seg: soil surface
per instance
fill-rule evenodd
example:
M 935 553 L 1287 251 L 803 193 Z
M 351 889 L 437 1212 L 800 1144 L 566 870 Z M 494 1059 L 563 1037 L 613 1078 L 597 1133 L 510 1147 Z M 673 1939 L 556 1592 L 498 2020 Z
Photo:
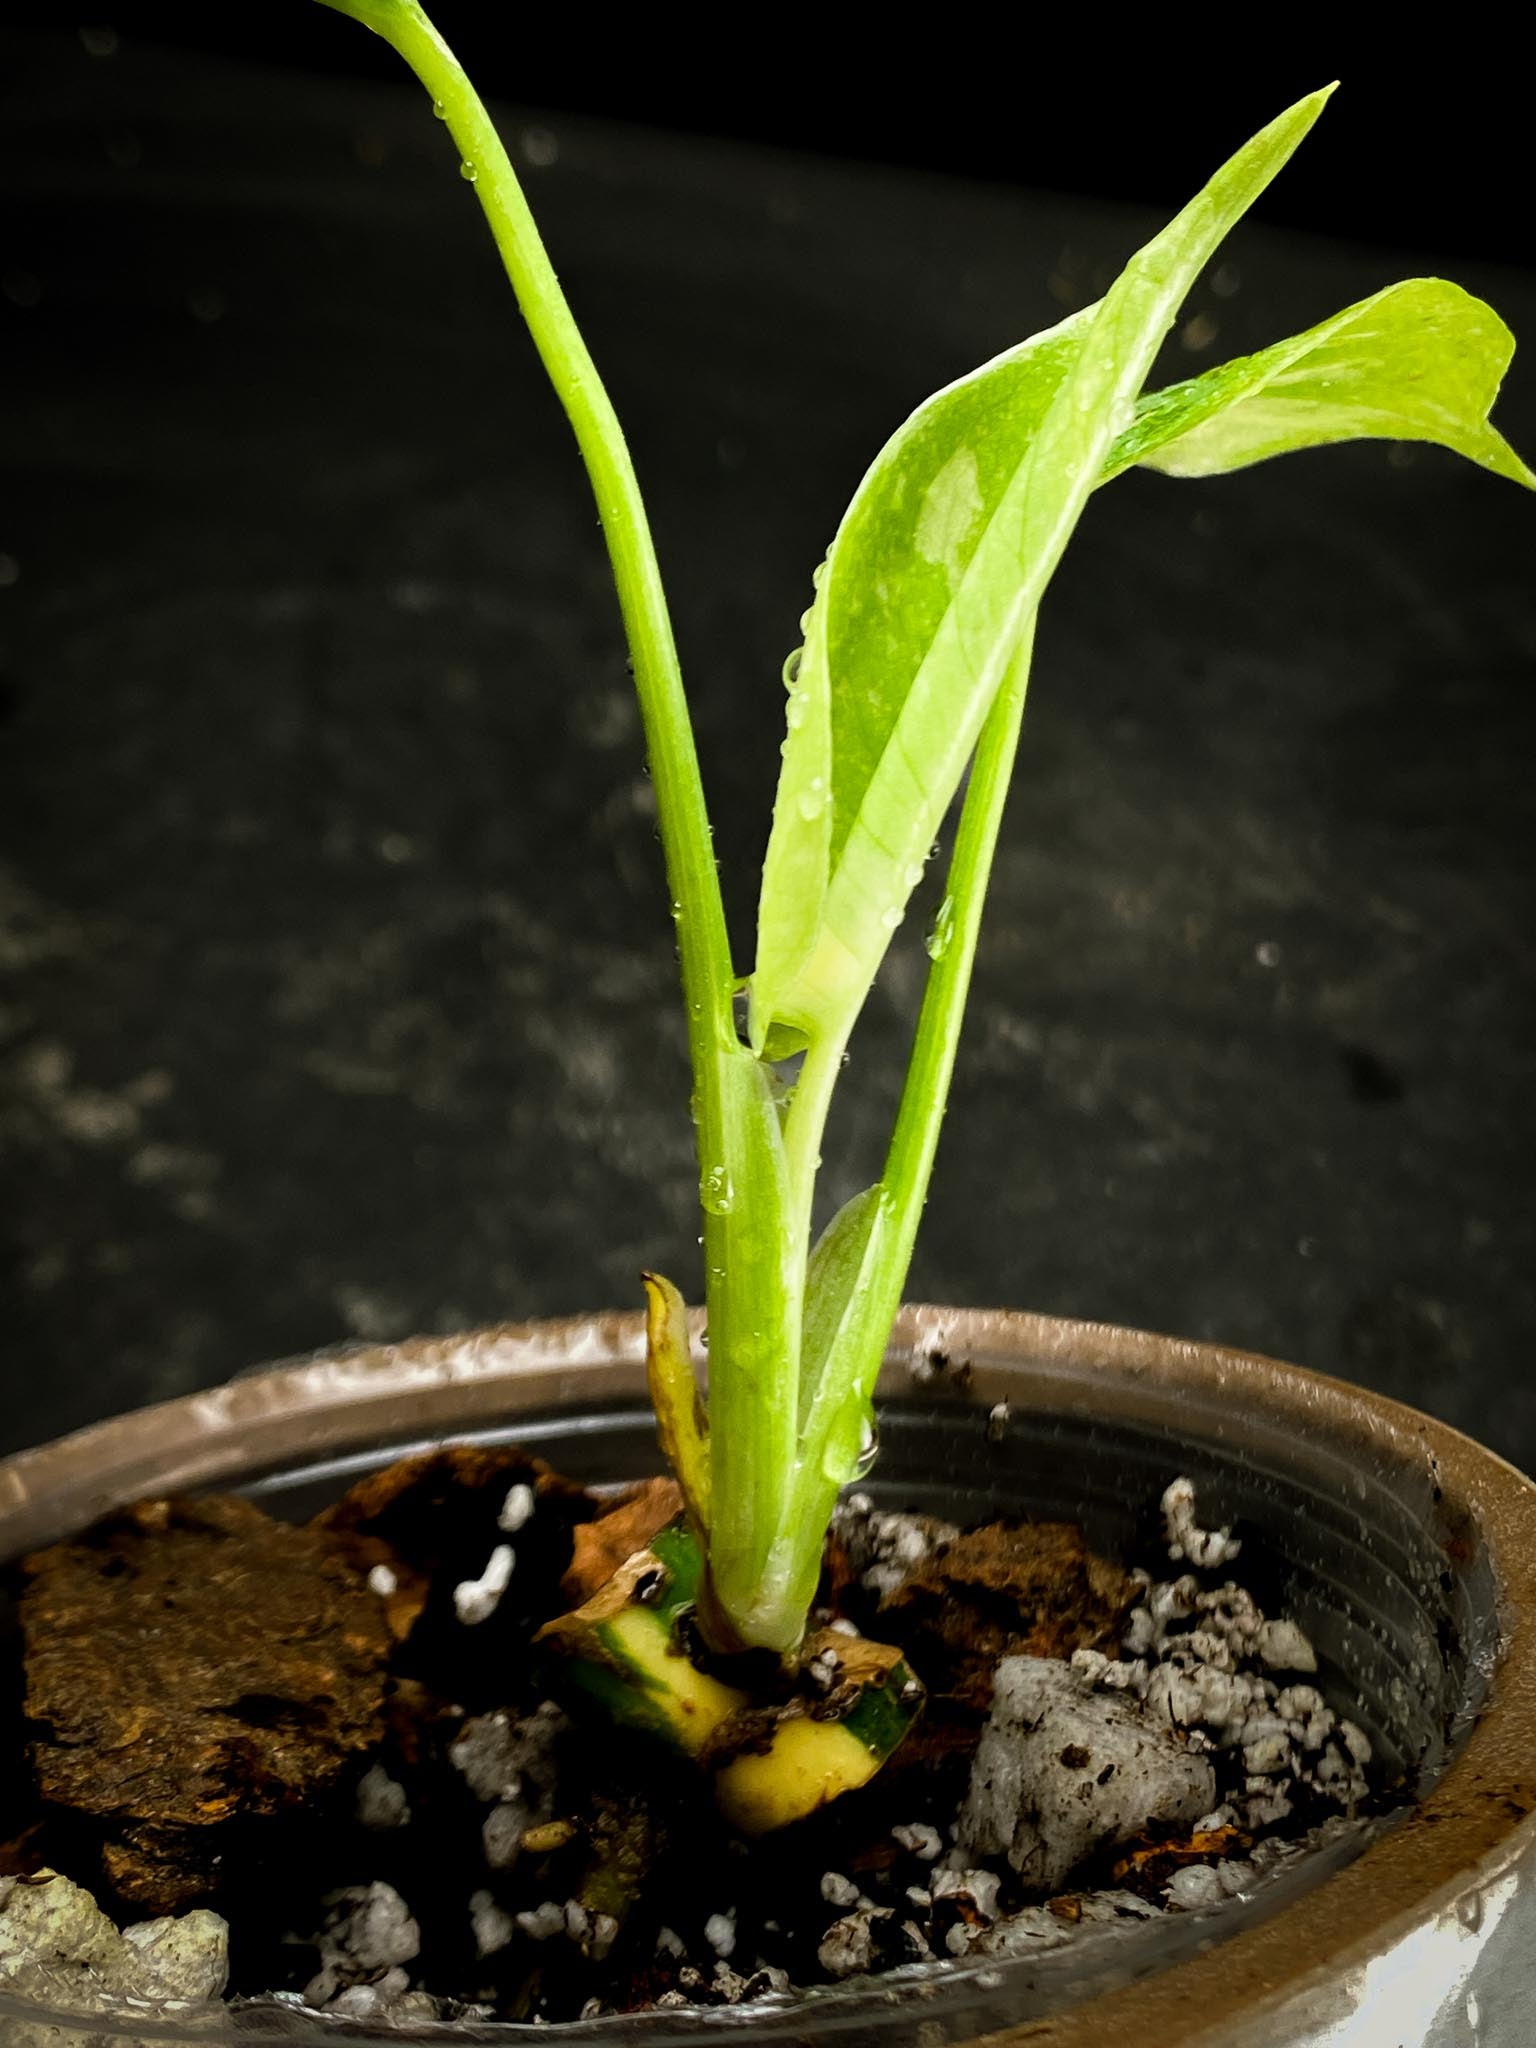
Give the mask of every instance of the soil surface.
M 815 1622 L 824 1644 L 856 1631 L 901 1649 L 928 1689 L 921 1719 L 872 1783 L 750 1847 L 720 1821 L 700 1768 L 653 1740 L 591 1719 L 533 1639 L 675 1513 L 669 1481 L 600 1499 L 518 1450 L 459 1447 L 412 1458 L 369 1477 L 304 1529 L 282 1524 L 237 1498 L 148 1501 L 20 1567 L 21 1676 L 12 1689 L 31 1782 L 0 1785 L 0 1879 L 57 1869 L 90 1888 L 119 1922 L 210 1907 L 229 1921 L 230 1992 L 359 2017 L 485 2016 L 554 2020 L 661 2005 L 731 2004 L 970 1954 L 1012 1956 L 1243 1892 L 1309 1828 L 1365 1809 L 1367 1744 L 1311 1687 L 1312 1647 L 1291 1623 L 1266 1619 L 1222 1570 L 1239 1546 L 1196 1525 L 1192 1492 L 1172 1486 L 1164 1504 L 1172 1556 L 1204 1567 L 1164 1584 L 1093 1555 L 1075 1527 L 1005 1520 L 969 1530 L 851 1498 L 836 1515 Z

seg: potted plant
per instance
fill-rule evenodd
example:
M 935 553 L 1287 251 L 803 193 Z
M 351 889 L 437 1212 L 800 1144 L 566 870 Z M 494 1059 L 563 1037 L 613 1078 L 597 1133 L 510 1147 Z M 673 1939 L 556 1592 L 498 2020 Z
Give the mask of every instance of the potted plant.
M 784 764 L 763 881 L 754 972 L 740 981 L 729 954 L 704 800 L 658 572 L 625 444 L 488 116 L 414 0 L 329 0 L 387 36 L 422 78 L 457 146 L 591 473 L 630 639 L 672 897 L 694 1070 L 709 1344 L 708 1404 L 696 1390 L 696 1339 L 677 1289 L 650 1275 L 643 1341 L 647 1382 L 685 1513 L 547 1635 L 575 1691 L 598 1696 L 618 1727 L 658 1718 L 664 1746 L 708 1750 L 728 1819 L 750 1834 L 792 1821 L 867 1779 L 899 1744 L 921 1703 L 920 1675 L 874 1646 L 825 1715 L 803 1709 L 811 1669 L 803 1645 L 836 1499 L 875 1451 L 873 1404 L 931 1171 L 1024 702 L 1034 618 L 1047 581 L 1091 492 L 1137 462 L 1191 477 L 1362 434 L 1436 441 L 1517 482 L 1536 482 L 1486 419 L 1510 346 L 1490 309 L 1436 279 L 1396 286 L 1291 340 L 1148 397 L 1140 389 L 1190 282 L 1322 111 L 1326 92 L 1298 103 L 1239 152 L 1098 302 L 939 393 L 897 432 L 863 481 L 829 551 L 791 664 Z M 1122 1483 L 1179 1402 L 1199 1405 L 1224 1378 L 1240 1392 L 1202 1434 L 1207 1463 L 1224 1437 L 1272 1441 L 1313 1412 L 1319 1456 L 1376 1460 L 1359 1519 L 1407 1546 L 1396 1627 L 1404 1640 L 1455 1610 L 1458 1652 L 1418 1701 L 1422 1753 L 1433 1750 L 1432 1725 L 1476 1703 L 1471 1645 L 1499 1625 L 1488 1573 L 1507 1572 L 1530 1501 L 1518 1483 L 1493 1502 L 1494 1468 L 1441 1433 L 1430 1466 L 1392 1413 L 1260 1365 L 1097 1333 L 954 1317 L 905 1326 L 923 1361 L 964 1352 L 970 1376 L 956 1405 L 975 1448 L 976 1399 L 1004 1449 L 1015 1413 L 1046 1416 L 1086 1471 L 1091 1432 L 1071 1426 L 1095 1364 L 1123 1411 Z M 289 1455 L 296 1418 L 340 1447 L 364 1434 L 462 1428 L 512 1402 L 535 1415 L 551 1397 L 630 1387 L 639 1329 L 496 1334 L 462 1350 L 428 1345 L 255 1382 L 215 1406 L 9 1467 L 12 1549 L 41 1541 L 153 1485 L 250 1471 Z M 912 1055 L 882 1179 L 815 1231 L 821 1135 L 856 1017 L 969 769 Z M 968 1977 L 952 2024 L 972 2032 L 1022 2014 L 1017 1983 L 991 1984 Z M 1223 1512 L 1254 1513 L 1265 1454 L 1231 1455 L 1216 1490 Z M 1308 1536 L 1277 1552 L 1320 1586 L 1328 1547 Z M 1460 1541 L 1449 1589 L 1427 1560 Z M 1444 1511 L 1448 1493 L 1477 1527 L 1468 1535 Z M 686 1608 L 699 1635 L 680 1644 L 674 1622 Z M 723 1752 L 720 1729 L 757 1714 Z M 750 1761 L 751 1797 L 731 1790 Z M 1053 1387 L 1051 1353 L 1071 1348 Z M 1478 1836 L 1477 1856 L 1509 1844 Z

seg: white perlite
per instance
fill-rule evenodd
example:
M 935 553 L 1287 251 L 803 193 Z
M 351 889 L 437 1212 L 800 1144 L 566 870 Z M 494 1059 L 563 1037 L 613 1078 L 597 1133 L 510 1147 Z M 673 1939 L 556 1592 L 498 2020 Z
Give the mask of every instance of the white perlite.
M 564 1906 L 553 1901 L 545 1901 L 532 1909 L 521 1911 L 515 1915 L 516 1923 L 525 1934 L 535 1941 L 544 1941 L 566 1932 L 566 1918 Z
M 459 1583 L 453 1589 L 453 1600 L 458 1620 L 466 1626 L 479 1626 L 494 1614 L 510 1582 L 515 1564 L 515 1552 L 510 1544 L 501 1544 L 494 1549 L 480 1578 Z
M 891 1831 L 893 1839 L 903 1848 L 922 1861 L 931 1862 L 939 1856 L 943 1848 L 943 1840 L 937 1828 L 928 1823 L 920 1822 L 895 1826 Z
M 1003 1854 L 1026 1885 L 1044 1892 L 1054 1891 L 1090 1853 L 1125 1842 L 1151 1824 L 1185 1826 L 1212 1807 L 1217 1783 L 1210 1764 L 1132 1699 L 1088 1690 L 1064 1662 L 1011 1656 L 997 1666 L 992 1706 L 976 1755 L 958 1830 L 960 1851 L 975 1858 Z
M 392 2007 L 409 1990 L 409 1980 L 402 1966 L 414 1960 L 420 1952 L 420 1929 L 401 1895 L 387 1883 L 377 1882 L 336 1892 L 326 1900 L 327 1918 L 317 1940 L 322 1964 L 303 1992 L 306 2002 L 314 2007 L 331 2007 L 367 2017 L 383 2008 L 371 2000 L 341 2002 L 353 1987 L 377 1992 L 384 1988 L 380 1980 L 389 1975 L 389 1993 L 385 2003 Z
M 736 1940 L 736 1923 L 734 1911 L 712 1913 L 706 1921 L 704 1928 L 705 1939 L 720 1958 L 728 1959 L 734 1951 Z
M 829 1976 L 839 1979 L 867 1973 L 875 1959 L 874 1932 L 870 1913 L 859 1913 L 836 1921 L 827 1931 L 818 1947 L 818 1961 Z
M 487 1814 L 482 1827 L 482 1844 L 488 1867 L 497 1872 L 510 1870 L 516 1862 L 521 1850 L 522 1839 L 529 1823 L 526 1808 L 518 1801 L 507 1801 L 496 1806 Z
M 618 1935 L 619 1921 L 605 1912 L 591 1910 L 575 1898 L 563 1902 L 545 1901 L 532 1909 L 518 1912 L 513 1916 L 516 1927 L 533 1940 L 543 1942 L 562 1936 L 577 1946 L 589 1960 L 600 1961 L 606 1957 Z
M 1078 1909 L 1075 1921 L 1064 1921 L 1045 1906 L 1027 1907 L 975 1935 L 966 1948 L 953 1950 L 1000 1960 L 1031 1956 L 1097 1935 L 1109 1935 L 1159 1917 L 1159 1909 L 1133 1894 L 1121 1891 L 1103 1891 L 1081 1895 L 1076 1902 Z
M 551 1818 L 558 1769 L 557 1744 L 568 1723 L 560 1708 L 546 1701 L 531 1714 L 517 1721 L 503 1710 L 467 1720 L 450 1749 L 449 1759 L 475 1797 L 491 1805 L 482 1826 L 482 1841 L 489 1869 L 499 1872 L 509 1870 L 517 1860 L 525 1830 Z
M 467 1720 L 450 1748 L 449 1759 L 475 1797 L 486 1803 L 499 1802 L 517 1805 L 524 1813 L 523 1826 L 534 1824 L 534 1818 L 547 1818 L 557 1776 L 556 1743 L 568 1725 L 565 1715 L 552 1702 L 544 1702 L 531 1714 L 519 1720 L 501 1710 Z
M 1194 1909 L 1219 1902 L 1228 1895 L 1220 1873 L 1214 1866 L 1195 1864 L 1176 1871 L 1166 1885 L 1166 1895 L 1170 1903 L 1186 1909 Z
M 1265 1617 L 1250 1593 L 1232 1581 L 1206 1588 L 1192 1572 L 1166 1583 L 1150 1584 L 1128 1619 L 1121 1662 L 1089 1650 L 1074 1654 L 1072 1668 L 1084 1685 L 1141 1699 L 1154 1718 L 1184 1733 L 1188 1741 L 1214 1755 L 1226 1791 L 1218 1822 L 1257 1832 L 1291 1816 L 1299 1787 L 1352 1815 L 1366 1796 L 1371 1743 L 1359 1726 L 1337 1715 L 1314 1685 L 1297 1681 L 1317 1674 L 1317 1653 L 1304 1631 L 1291 1619 Z M 1233 1555 L 1226 1531 L 1213 1536 L 1198 1527 L 1194 1487 L 1185 1479 L 1173 1482 L 1164 1497 L 1172 1556 Z
M 501 1951 L 509 1944 L 517 1930 L 515 1919 L 497 1902 L 491 1891 L 482 1889 L 474 1892 L 469 1899 L 470 1922 L 478 1957 L 482 1960 Z
M 915 1905 L 926 1895 L 931 1913 L 933 1938 L 950 1956 L 962 1956 L 983 1931 L 998 1919 L 1001 1878 L 994 1872 L 985 1870 L 941 1868 L 934 1872 L 928 1894 L 907 1893 L 908 1900 Z
M 940 1546 L 960 1534 L 955 1525 L 903 1513 L 878 1511 L 868 1495 L 855 1493 L 839 1504 L 834 1513 L 832 1529 L 845 1549 L 851 1568 L 864 1589 L 883 1597 L 895 1592 L 910 1574 Z
M 1195 1515 L 1195 1487 L 1187 1477 L 1179 1477 L 1170 1484 L 1162 1497 L 1161 1506 L 1170 1560 L 1174 1562 L 1187 1561 L 1198 1568 L 1216 1568 L 1236 1558 L 1242 1547 L 1240 1540 L 1233 1538 L 1229 1529 L 1207 1531 L 1199 1528 Z
M 533 1513 L 536 1505 L 534 1489 L 526 1483 L 517 1483 L 510 1488 L 498 1517 L 498 1528 L 507 1535 L 515 1535 L 523 1528 Z
M 439 2003 L 430 1994 L 411 1989 L 407 1973 L 396 1965 L 371 1982 L 350 1985 L 338 1993 L 326 2009 L 331 2013 L 353 2020 L 387 2021 L 391 2027 L 419 2020 L 430 2021 L 439 2017 Z M 470 2007 L 469 2011 L 489 2011 Z
M 361 1826 L 376 1831 L 388 1831 L 409 1825 L 411 1810 L 405 1787 L 392 1777 L 382 1764 L 374 1764 L 359 1782 L 355 1797 L 356 1816 Z
M 899 1918 L 893 1910 L 867 1904 L 831 1924 L 818 1946 L 818 1960 L 828 1975 L 838 1979 L 859 1975 L 877 1966 L 894 1967 L 932 1960 L 932 1950 L 921 1928 L 912 1920 Z
M 141 2008 L 203 2004 L 221 1998 L 228 1975 L 228 1926 L 219 1916 L 204 1910 L 138 1924 L 121 1934 L 87 1891 L 46 1869 L 28 1880 L 0 1877 L 0 1988 L 72 2011 L 98 2011 L 108 2001 L 132 2000 Z M 64 2038 L 59 2029 L 11 2021 L 5 2032 L 6 2048 L 39 2048 Z

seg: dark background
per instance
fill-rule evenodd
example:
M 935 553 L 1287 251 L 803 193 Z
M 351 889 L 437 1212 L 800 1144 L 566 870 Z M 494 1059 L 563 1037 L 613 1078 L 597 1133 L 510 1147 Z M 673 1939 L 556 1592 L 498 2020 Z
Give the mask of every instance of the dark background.
M 1345 97 L 1258 211 L 1272 222 L 1400 247 L 1517 260 L 1533 258 L 1530 67 L 1477 26 L 1423 37 L 1409 28 L 1289 19 L 1260 43 L 1202 18 L 1161 26 L 1115 15 L 1002 16 L 994 23 L 909 20 L 834 10 L 609 10 L 599 22 L 583 10 L 513 6 L 502 0 L 441 0 L 432 14 L 484 94 L 547 110 L 1020 185 L 1032 190 L 1177 209 L 1225 153 L 1275 111 L 1330 79 L 1341 79 Z M 313 0 L 270 0 L 256 11 L 191 0 L 132 0 L 80 21 L 90 35 L 264 63 L 323 78 L 397 82 L 400 62 L 379 38 Z M 49 1 L 11 16 L 50 27 L 70 17 Z
M 361 29 L 315 9 L 136 8 L 79 31 L 53 11 L 0 36 L 0 977 L 0 1449 L 326 1341 L 633 1300 L 642 1263 L 694 1277 L 686 1086 L 650 803 L 601 548 L 566 431 L 522 340 L 481 221 L 420 96 Z M 1536 1287 L 1529 1199 L 1535 502 L 1437 452 L 1366 446 L 1200 485 L 1133 475 L 1094 504 L 1042 622 L 1035 702 L 948 1135 L 911 1291 L 1106 1317 L 1256 1346 L 1390 1388 L 1536 1465 Z M 669 576 L 743 953 L 782 724 L 779 667 L 838 511 L 882 438 L 931 388 L 1093 294 L 1167 209 L 1284 101 L 1336 71 L 1348 82 L 1301 156 L 1196 292 L 1165 366 L 1171 376 L 1276 338 L 1409 271 L 1447 270 L 1536 334 L 1517 66 L 1301 48 L 1225 66 L 1187 34 L 1051 52 L 895 44 L 834 59 L 818 15 L 723 29 L 521 25 L 515 51 L 499 8 L 444 6 L 441 20 L 490 90 L 515 96 L 506 131 L 634 442 Z M 873 1175 L 924 964 L 915 936 L 894 951 L 861 1036 L 827 1162 L 837 1197 Z M 1528 457 L 1536 445 L 1536 379 L 1518 358 L 1499 417 Z

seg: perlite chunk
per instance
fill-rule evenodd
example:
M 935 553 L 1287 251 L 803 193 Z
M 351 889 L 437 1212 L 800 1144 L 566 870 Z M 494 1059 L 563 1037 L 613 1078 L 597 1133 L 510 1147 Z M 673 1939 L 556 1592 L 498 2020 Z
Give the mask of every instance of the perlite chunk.
M 1097 1850 L 1118 1845 L 1152 1825 L 1189 1826 L 1215 1803 L 1215 1776 L 1207 1759 L 1188 1750 L 1173 1731 L 1154 1722 L 1137 1702 L 1123 1695 L 1089 1692 L 1064 1662 L 1015 1656 L 997 1667 L 993 1704 L 977 1752 L 959 1826 L 960 1846 L 972 1856 L 1004 1855 L 1026 1885 L 1044 1892 L 1056 1891 L 1076 1867 Z
M 145 2007 L 178 2009 L 217 2000 L 224 1990 L 228 1969 L 228 1927 L 221 1917 L 201 1908 L 181 1917 L 139 1922 L 122 1935 L 86 1890 L 46 1869 L 31 1878 L 0 1878 L 0 1988 L 72 2012 L 100 2012 L 121 2001 L 132 2001 L 141 2013 Z M 51 2048 L 82 2037 L 44 2023 L 12 2022 L 5 2027 L 5 2048 Z

